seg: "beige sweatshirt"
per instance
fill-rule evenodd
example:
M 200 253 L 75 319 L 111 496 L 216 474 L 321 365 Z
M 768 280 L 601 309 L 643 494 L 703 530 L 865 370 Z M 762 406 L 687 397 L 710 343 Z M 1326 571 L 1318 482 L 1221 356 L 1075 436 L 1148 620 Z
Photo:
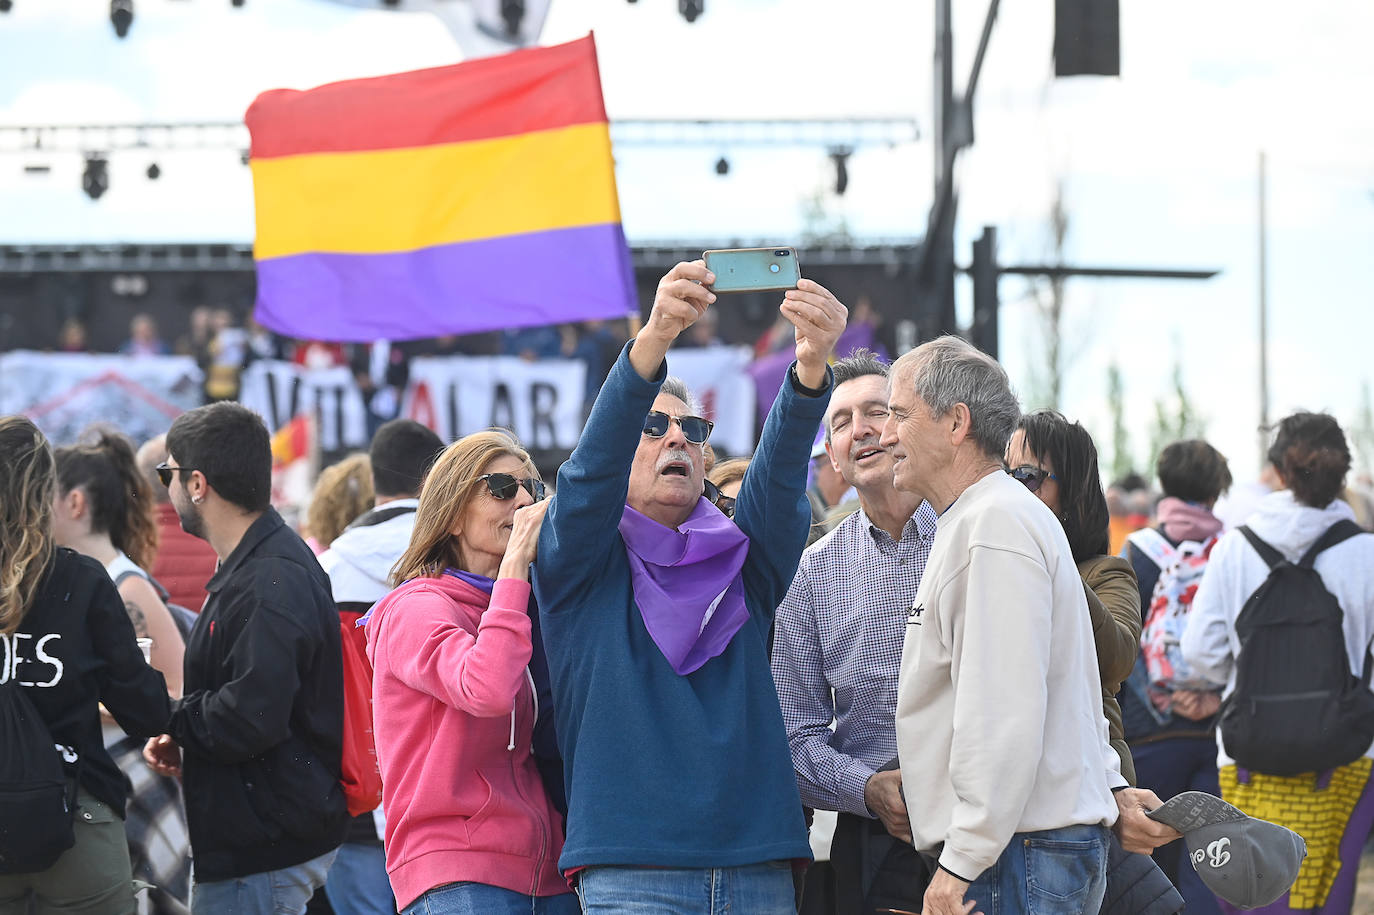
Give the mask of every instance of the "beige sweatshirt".
M 1043 503 L 1007 474 L 997 470 L 970 486 L 939 519 L 938 534 L 909 616 L 899 677 L 896 729 L 903 784 L 916 849 L 937 855 L 943 868 L 972 881 L 996 861 L 1015 833 L 1086 824 L 1112 825 L 1118 814 L 1109 786 L 1123 784 L 1103 713 L 1095 648 L 1083 586 L 1060 523 Z

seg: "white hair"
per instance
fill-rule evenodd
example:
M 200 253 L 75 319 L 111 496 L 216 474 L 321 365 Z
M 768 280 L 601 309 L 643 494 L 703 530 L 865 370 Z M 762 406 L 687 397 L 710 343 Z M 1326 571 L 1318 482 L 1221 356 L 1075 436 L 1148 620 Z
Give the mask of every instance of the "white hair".
M 966 404 L 971 416 L 971 435 L 985 454 L 1000 460 L 1022 412 L 1005 370 L 998 362 L 959 337 L 945 335 L 928 342 L 901 356 L 892 367 L 891 376 L 895 383 L 909 383 L 916 395 L 927 404 L 935 417 L 945 416 L 957 403 Z
M 660 388 L 659 393 L 675 397 L 685 404 L 690 414 L 699 415 L 701 409 L 699 404 L 685 382 L 680 377 L 668 375 Z

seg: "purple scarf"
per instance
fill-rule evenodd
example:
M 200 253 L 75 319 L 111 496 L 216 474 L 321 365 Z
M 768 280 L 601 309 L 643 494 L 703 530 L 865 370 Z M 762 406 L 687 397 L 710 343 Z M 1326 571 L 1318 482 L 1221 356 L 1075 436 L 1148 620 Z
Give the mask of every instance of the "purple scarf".
M 1187 540 L 1201 543 L 1220 531 L 1224 523 L 1207 509 L 1197 504 L 1189 503 L 1175 497 L 1164 497 L 1159 503 L 1156 510 L 1156 516 L 1166 537 L 1175 542 Z
M 743 532 L 703 497 L 689 517 L 677 530 L 670 529 L 627 506 L 618 527 L 626 546 L 634 596 L 648 633 L 678 675 L 690 674 L 721 653 L 748 618 L 741 573 L 750 543 Z
M 459 579 L 486 593 L 491 596 L 495 584 L 494 580 L 484 576 L 450 567 L 444 569 L 442 574 Z M 362 627 L 369 623 L 378 600 L 355 623 L 355 627 Z

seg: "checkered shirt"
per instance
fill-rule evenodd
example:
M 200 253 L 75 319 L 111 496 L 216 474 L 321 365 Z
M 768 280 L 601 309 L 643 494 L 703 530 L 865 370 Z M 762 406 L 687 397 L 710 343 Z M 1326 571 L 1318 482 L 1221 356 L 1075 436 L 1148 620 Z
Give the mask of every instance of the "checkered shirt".
M 872 523 L 861 508 L 805 552 L 789 592 L 777 611 L 772 666 L 802 800 L 807 806 L 871 817 L 864 800 L 864 786 L 876 770 L 896 758 L 895 715 L 898 677 L 907 617 L 934 541 L 938 515 L 925 501 L 905 525 L 899 542 Z

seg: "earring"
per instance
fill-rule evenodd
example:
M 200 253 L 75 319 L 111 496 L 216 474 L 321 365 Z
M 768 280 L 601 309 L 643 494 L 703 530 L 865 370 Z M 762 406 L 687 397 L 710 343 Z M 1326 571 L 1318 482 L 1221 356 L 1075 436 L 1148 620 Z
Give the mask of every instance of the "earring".
M 199 505 L 203 503 L 204 499 L 203 495 L 198 495 L 190 497 L 193 504 Z

